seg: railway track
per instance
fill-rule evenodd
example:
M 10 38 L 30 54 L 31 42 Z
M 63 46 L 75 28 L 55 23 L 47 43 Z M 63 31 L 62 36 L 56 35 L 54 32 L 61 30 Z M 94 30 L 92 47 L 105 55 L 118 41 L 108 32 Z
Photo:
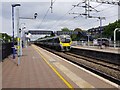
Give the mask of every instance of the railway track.
M 105 67 L 107 67 L 115 70 L 120 71 L 120 68 L 118 68 L 119 66 L 115 64 L 111 63 L 109 63 L 103 60 L 104 61 L 99 60 L 94 58 L 95 59 L 91 58 L 82 56 L 74 54 L 74 53 L 69 52 L 65 52 L 65 54 L 69 55 L 74 57 L 83 59 L 89 62 L 90 62 L 101 65 Z
M 74 54 L 70 52 L 59 52 L 52 49 L 47 48 L 45 47 L 41 47 L 61 57 L 66 59 L 71 62 L 80 66 L 88 70 L 101 76 L 115 83 L 120 85 L 120 70 L 118 65 L 113 64 L 98 60 L 100 61 L 95 60 L 97 59 L 89 58 L 85 57 Z
M 110 57 L 103 55 L 102 54 L 100 58 L 99 54 L 100 56 L 99 52 L 97 56 L 96 53 L 98 52 L 94 53 L 93 51 L 94 55 L 92 54 L 91 53 L 93 52 L 90 52 L 90 56 L 89 53 L 86 55 L 80 53 L 83 53 L 78 51 L 80 51 L 80 49 L 76 49 L 72 48 L 71 51 L 71 53 L 76 55 L 81 56 L 88 58 L 90 58 L 94 60 L 94 59 L 98 61 L 99 62 L 101 62 L 102 60 L 102 62 L 110 64 L 116 66 L 120 66 L 119 57 L 118 55 L 114 55 L 114 57 Z M 84 53 L 87 53 L 85 52 L 84 51 L 83 49 L 83 52 Z M 96 55 L 96 56 L 95 57 L 95 55 Z M 103 57 L 102 58 L 102 56 L 103 56 Z M 115 59 L 115 60 L 114 61 L 114 59 Z M 117 60 L 116 61 L 116 59 L 117 59 Z

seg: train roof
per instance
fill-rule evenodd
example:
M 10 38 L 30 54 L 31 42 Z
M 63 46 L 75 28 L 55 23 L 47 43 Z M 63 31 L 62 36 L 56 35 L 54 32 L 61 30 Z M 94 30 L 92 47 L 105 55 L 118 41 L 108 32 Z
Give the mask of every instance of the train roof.
M 39 41 L 47 40 L 55 38 L 58 38 L 60 36 L 56 36 L 52 37 L 49 37 L 38 40 Z
M 64 36 L 71 37 L 68 35 L 58 35 L 60 36 L 49 37 L 38 40 L 39 41 L 47 40 L 52 39 L 58 38 L 61 37 L 66 37 Z

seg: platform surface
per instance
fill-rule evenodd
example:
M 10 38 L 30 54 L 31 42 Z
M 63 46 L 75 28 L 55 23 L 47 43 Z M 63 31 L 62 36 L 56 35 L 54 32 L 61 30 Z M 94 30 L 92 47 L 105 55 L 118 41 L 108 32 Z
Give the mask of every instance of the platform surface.
M 75 88 L 112 88 L 115 90 L 119 86 L 111 82 L 98 76 L 71 63 L 62 58 L 47 51 L 37 46 L 33 45 L 30 46 L 26 48 L 23 48 L 23 55 L 20 59 L 21 62 L 19 66 L 17 66 L 17 62 L 18 58 L 17 58 L 13 60 L 11 56 L 10 56 L 4 60 L 4 61 L 2 64 L 2 88 L 72 88 L 70 87 Z
M 77 46 L 72 46 L 72 48 L 74 48 L 83 49 L 96 51 L 103 52 L 111 53 L 120 54 L 120 48 L 108 47 L 104 47 L 100 48 L 99 46 L 85 46 L 75 45 Z
M 23 56 L 21 58 L 21 62 L 19 66 L 17 66 L 17 58 L 14 60 L 10 57 L 5 60 L 4 61 L 2 67 L 2 74 L 3 84 L 3 88 L 68 88 L 64 83 L 53 71 L 44 61 L 35 50 L 32 46 L 27 47 L 29 48 L 24 48 L 23 51 Z

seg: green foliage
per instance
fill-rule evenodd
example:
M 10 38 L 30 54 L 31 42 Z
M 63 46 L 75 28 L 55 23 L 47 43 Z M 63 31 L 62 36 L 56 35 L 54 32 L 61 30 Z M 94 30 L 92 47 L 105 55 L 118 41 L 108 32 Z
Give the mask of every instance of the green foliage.
M 110 23 L 110 24 L 104 27 L 103 36 L 103 37 L 110 38 L 113 40 L 114 34 L 115 27 L 116 28 L 120 28 L 120 20 L 117 21 L 113 23 Z M 120 41 L 120 32 L 117 32 L 117 38 L 116 39 Z
M 2 38 L 2 33 L 0 33 L 0 38 Z
M 78 32 L 78 34 L 75 34 L 71 35 L 71 37 L 73 41 L 78 41 L 86 39 L 84 38 L 87 38 L 80 33 L 85 31 L 79 28 L 77 28 L 73 30 Z
M 73 41 L 76 41 L 77 39 L 77 35 L 76 34 L 72 34 L 71 37 Z
M 71 31 L 66 27 L 60 30 L 64 31 Z
M 78 34 L 72 34 L 71 37 L 73 41 L 78 41 L 87 39 L 86 38 L 86 36 L 84 36 L 80 33 L 82 32 L 86 32 L 82 30 L 83 29 L 77 28 L 73 30 L 78 32 Z M 61 30 L 66 32 L 67 31 L 71 31 L 71 30 L 65 27 L 66 28 L 61 29 Z
M 5 33 L 0 33 L 0 38 L 1 38 L 6 42 L 10 42 L 12 40 L 11 36 L 10 36 Z
M 55 36 L 55 33 L 53 33 L 50 35 L 51 37 Z
M 73 31 L 76 31 L 81 32 L 83 30 L 79 28 L 77 28 Z
M 72 40 L 76 40 L 77 39 L 77 35 L 76 34 L 72 34 L 71 36 Z M 72 31 L 66 27 L 62 29 L 61 30 L 65 32 Z

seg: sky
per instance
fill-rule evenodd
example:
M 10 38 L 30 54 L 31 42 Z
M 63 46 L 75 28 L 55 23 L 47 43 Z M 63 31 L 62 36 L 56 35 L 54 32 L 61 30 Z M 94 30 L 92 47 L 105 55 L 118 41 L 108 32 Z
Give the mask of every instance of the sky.
M 85 9 L 82 7 L 80 6 L 84 6 L 84 4 L 80 2 L 82 2 L 82 0 L 53 0 L 54 4 L 53 5 L 53 13 L 51 13 L 51 9 L 49 8 L 50 6 L 51 0 L 20 0 L 17 2 L 18 0 L 1 0 L 0 3 L 0 12 L 1 10 L 0 19 L 0 25 L 2 25 L 0 33 L 1 32 L 3 32 L 8 34 L 12 36 L 12 20 L 11 5 L 14 4 L 18 3 L 22 5 L 19 8 L 19 15 L 20 17 L 33 18 L 35 12 L 39 13 L 38 14 L 37 18 L 33 20 L 34 19 L 20 19 L 20 27 L 23 27 L 25 24 L 26 30 L 33 29 L 40 29 L 56 31 L 60 31 L 62 27 L 63 28 L 66 27 L 72 30 L 73 30 L 76 28 L 80 28 L 84 30 L 87 30 L 91 28 L 98 27 L 100 24 L 99 20 L 96 18 L 91 18 L 93 19 L 87 18 L 86 18 L 83 16 L 79 16 L 79 14 L 81 14 L 85 13 Z M 90 14 L 91 16 L 100 17 L 105 17 L 105 20 L 102 20 L 102 24 L 103 26 L 118 20 L 119 10 L 120 6 L 114 5 L 102 4 L 98 3 L 93 0 L 90 3 L 91 6 L 95 8 L 95 9 L 100 12 L 96 12 L 94 9 Z M 16 13 L 16 9 L 19 7 L 16 7 L 15 10 L 15 37 L 17 34 L 17 29 L 16 25 L 17 21 L 16 18 L 17 14 Z M 78 7 L 73 8 L 73 5 L 78 5 L 76 4 L 81 3 Z M 117 0 L 107 0 L 110 1 L 119 1 Z M 69 14 L 71 13 L 79 13 L 77 14 Z M 77 16 L 77 18 L 73 18 L 76 16 Z M 36 37 L 32 37 L 34 38 L 38 37 L 37 35 Z M 103 1 L 105 0 L 101 0 Z

